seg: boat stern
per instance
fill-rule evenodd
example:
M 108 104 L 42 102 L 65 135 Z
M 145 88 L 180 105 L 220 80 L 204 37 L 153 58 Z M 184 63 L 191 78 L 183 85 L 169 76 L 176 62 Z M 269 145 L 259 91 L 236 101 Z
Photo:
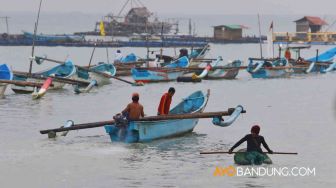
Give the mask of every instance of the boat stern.
M 139 135 L 138 131 L 133 128 L 134 127 L 132 123 L 130 123 L 129 126 L 118 126 L 115 124 L 110 125 L 106 125 L 104 126 L 106 133 L 108 133 L 112 142 L 121 142 L 130 143 L 134 143 L 139 141 Z

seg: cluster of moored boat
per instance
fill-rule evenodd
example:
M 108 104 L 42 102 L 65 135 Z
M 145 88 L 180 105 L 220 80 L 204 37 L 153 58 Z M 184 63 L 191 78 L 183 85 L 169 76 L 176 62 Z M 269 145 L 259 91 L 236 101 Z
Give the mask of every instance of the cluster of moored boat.
M 242 61 L 238 60 L 224 64 L 222 57 L 211 59 L 204 58 L 209 49 L 208 45 L 203 48 L 197 48 L 192 50 L 190 55 L 185 53 L 176 58 L 161 55 L 157 55 L 156 59 L 144 61 L 138 59 L 134 54 L 130 54 L 111 64 L 107 63 L 99 63 L 95 65 L 81 66 L 75 65 L 70 61 L 63 62 L 42 57 L 35 56 L 31 59 L 39 63 L 43 61 L 51 61 L 60 64 L 48 70 L 35 73 L 25 72 L 11 71 L 8 65 L 1 65 L 0 84 L 0 96 L 3 96 L 7 85 L 11 83 L 11 89 L 16 93 L 33 93 L 33 98 L 36 99 L 44 95 L 48 89 L 58 89 L 63 88 L 65 84 L 73 84 L 75 93 L 88 92 L 94 87 L 109 84 L 111 78 L 117 79 L 133 85 L 141 85 L 146 83 L 174 81 L 183 82 L 199 82 L 204 79 L 206 80 L 221 79 L 235 79 L 240 70 L 244 69 L 251 74 L 252 78 L 271 78 L 288 77 L 295 74 L 324 73 L 332 72 L 336 70 L 336 62 L 333 61 L 336 54 L 336 48 L 333 48 L 315 57 L 309 58 L 305 60 L 300 57 L 296 60 L 292 59 L 280 58 L 267 59 L 263 58 L 249 58 L 247 66 L 242 66 Z M 119 76 L 131 76 L 135 82 L 127 81 Z M 44 90 L 39 91 L 40 87 Z

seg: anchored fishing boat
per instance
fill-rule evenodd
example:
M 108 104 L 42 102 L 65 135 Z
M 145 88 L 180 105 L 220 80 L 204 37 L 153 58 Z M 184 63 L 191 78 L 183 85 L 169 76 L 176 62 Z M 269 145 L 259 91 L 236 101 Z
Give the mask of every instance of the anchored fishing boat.
M 189 67 L 197 67 L 205 61 L 200 61 L 200 59 L 204 58 L 207 53 L 210 49 L 210 45 L 206 45 L 200 48 L 192 48 L 190 54 L 188 54 L 188 50 L 186 49 L 181 49 L 180 52 L 179 57 L 185 56 L 187 56 L 188 57 L 190 62 Z M 174 57 L 165 55 L 157 54 L 156 57 L 155 61 L 156 63 L 154 64 L 158 64 L 162 67 L 169 65 L 170 63 L 174 61 L 174 59 L 177 59 L 178 57 Z
M 192 94 L 186 98 L 171 110 L 167 116 L 181 115 L 181 118 L 177 119 L 158 120 L 148 121 L 133 121 L 129 122 L 127 126 L 119 125 L 118 123 L 104 126 L 107 133 L 110 135 L 111 141 L 114 141 L 130 143 L 137 142 L 147 142 L 156 139 L 181 135 L 192 131 L 197 124 L 200 119 L 191 119 L 187 117 L 183 117 L 183 115 L 187 115 L 192 116 L 192 115 L 201 114 L 204 110 L 207 104 L 209 97 L 210 93 L 204 93 L 201 91 L 197 91 Z M 212 122 L 216 125 L 224 127 L 232 124 L 244 109 L 240 106 L 239 106 L 231 113 L 231 117 L 227 121 L 223 121 L 221 117 L 214 117 Z
M 242 63 L 240 60 L 236 60 L 225 65 L 220 68 L 216 69 L 216 67 L 218 67 L 223 60 L 221 56 L 219 56 L 216 60 L 211 63 L 210 62 L 210 67 L 211 67 L 209 71 L 206 75 L 202 76 L 202 75 L 204 72 L 204 71 L 201 73 L 202 74 L 196 77 L 209 80 L 222 79 L 234 79 L 238 74 Z
M 183 56 L 177 60 L 165 66 L 164 69 L 160 70 L 161 69 L 155 70 L 148 70 L 139 68 L 135 68 L 131 69 L 132 76 L 136 83 L 137 82 L 147 83 L 154 82 L 164 82 L 169 81 L 176 80 L 178 77 L 183 75 L 185 71 L 178 68 L 184 68 L 189 66 L 189 60 L 187 57 Z
M 13 74 L 11 70 L 8 65 L 4 64 L 1 64 L 0 67 L 0 80 L 12 80 L 13 78 Z M 0 97 L 1 99 L 4 95 L 4 93 L 6 89 L 8 84 L 6 83 L 0 83 Z
M 291 65 L 285 58 L 277 59 L 265 59 L 259 58 L 261 59 L 255 58 L 249 58 L 249 63 L 247 67 L 247 72 L 249 72 L 253 78 L 270 78 L 289 77 L 292 73 L 293 71 Z
M 27 74 L 23 74 L 15 73 L 13 79 L 19 81 L 28 81 L 38 83 L 43 83 L 43 78 L 52 77 L 68 79 L 74 78 L 76 71 L 77 73 L 76 68 L 74 64 L 70 61 L 68 61 L 63 64 L 57 66 L 48 70 L 40 72 L 34 73 L 33 73 L 31 77 Z M 28 86 L 11 85 L 11 89 L 16 93 L 21 94 L 33 93 L 34 91 L 34 87 Z M 56 78 L 53 82 L 53 86 L 50 87 L 50 89 L 59 89 L 63 88 L 65 84 L 64 82 L 59 82 Z
M 240 67 L 242 63 L 240 60 L 234 60 L 234 61 L 229 63 L 223 66 L 226 67 L 224 69 L 217 69 L 209 72 L 209 73 L 204 79 L 212 80 L 219 79 L 235 79 L 239 72 L 240 68 Z M 216 66 L 215 64 L 214 69 Z
M 294 65 L 293 66 L 293 70 L 295 74 L 308 73 L 326 73 L 331 71 L 336 70 L 336 64 L 334 61 L 334 59 L 336 55 L 336 47 L 328 50 L 323 53 L 319 55 L 318 54 L 318 49 L 316 55 L 317 56 L 306 59 L 301 58 L 300 54 L 300 50 L 305 48 L 300 48 L 296 47 L 298 48 L 294 48 L 297 55 L 297 60 L 291 59 L 290 60 L 290 64 Z
M 110 84 L 111 82 L 110 78 L 112 77 L 110 76 L 115 76 L 116 72 L 116 67 L 115 69 L 114 65 L 101 62 L 98 64 L 88 68 L 89 67 L 81 67 L 77 66 L 77 73 L 74 78 L 75 80 L 84 81 L 88 81 L 90 82 L 94 80 L 96 81 L 96 84 L 100 86 Z

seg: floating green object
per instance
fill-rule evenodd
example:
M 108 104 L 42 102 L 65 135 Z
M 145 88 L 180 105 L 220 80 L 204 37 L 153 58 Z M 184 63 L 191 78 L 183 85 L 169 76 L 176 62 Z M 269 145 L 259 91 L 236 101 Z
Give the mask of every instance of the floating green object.
M 272 164 L 272 161 L 266 153 L 262 154 L 258 152 L 246 152 L 246 149 L 242 149 L 235 153 L 234 158 L 235 163 L 241 165 L 253 165 L 251 164 L 257 165 L 261 165 L 262 163 L 267 164 Z

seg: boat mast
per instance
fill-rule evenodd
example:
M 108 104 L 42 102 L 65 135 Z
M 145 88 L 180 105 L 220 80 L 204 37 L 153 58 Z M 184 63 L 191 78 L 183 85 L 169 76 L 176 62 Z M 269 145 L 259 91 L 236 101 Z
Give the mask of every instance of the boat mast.
M 32 44 L 32 50 L 31 57 L 32 57 L 30 61 L 29 74 L 30 76 L 32 72 L 32 67 L 34 54 L 35 42 L 36 38 L 37 30 L 39 19 L 41 6 L 42 4 L 42 0 L 40 0 L 40 2 L 38 12 L 37 19 L 35 23 L 34 32 L 34 34 Z
M 4 17 L 0 17 L 0 18 L 5 19 L 6 25 L 6 29 L 8 35 L 9 33 L 9 28 L 8 19 L 11 17 L 6 16 Z
M 261 33 L 260 18 L 259 13 L 258 16 L 258 20 L 259 32 L 259 36 L 260 50 L 260 54 L 261 58 L 263 58 L 262 51 L 262 42 Z

